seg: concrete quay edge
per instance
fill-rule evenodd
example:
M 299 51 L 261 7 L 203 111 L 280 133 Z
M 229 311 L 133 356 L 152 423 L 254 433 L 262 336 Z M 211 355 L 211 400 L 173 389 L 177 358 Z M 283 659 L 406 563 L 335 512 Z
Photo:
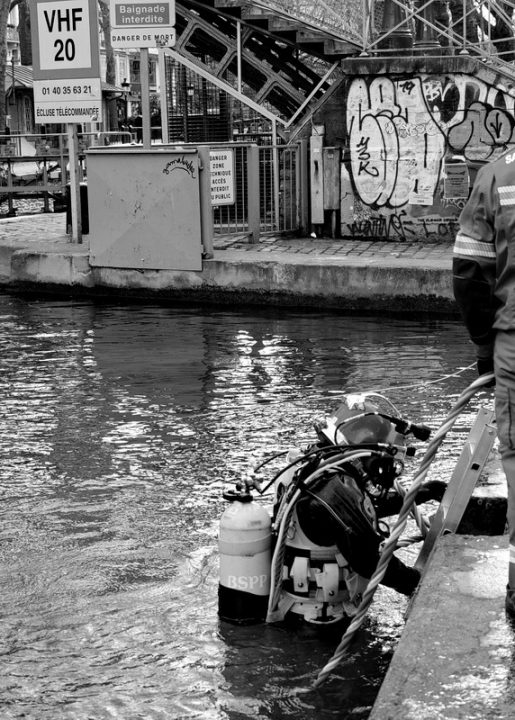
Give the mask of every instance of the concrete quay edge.
M 405 625 L 368 720 L 511 720 L 513 716 L 512 704 L 515 699 L 515 623 L 506 617 L 504 606 L 508 569 L 508 537 L 505 533 L 507 486 L 498 451 L 494 446 L 466 508 L 456 534 L 449 533 L 438 538 L 426 564 L 418 587 L 408 606 Z
M 82 244 L 71 243 L 65 231 L 65 218 L 61 215 L 40 215 L 0 220 L 0 284 L 8 289 L 80 294 L 112 295 L 160 300 L 184 300 L 215 303 L 239 303 L 296 307 L 330 308 L 353 311 L 387 311 L 397 313 L 436 313 L 455 314 L 451 280 L 451 247 L 397 242 L 271 237 L 252 245 L 244 238 L 215 238 L 213 258 L 204 258 L 201 271 L 165 270 L 95 267 L 89 263 L 89 236 L 84 236 Z
M 438 540 L 413 601 L 403 632 L 368 720 L 510 720 L 514 717 L 515 697 L 515 623 L 507 617 L 504 608 L 508 563 L 508 535 L 490 537 L 448 534 Z

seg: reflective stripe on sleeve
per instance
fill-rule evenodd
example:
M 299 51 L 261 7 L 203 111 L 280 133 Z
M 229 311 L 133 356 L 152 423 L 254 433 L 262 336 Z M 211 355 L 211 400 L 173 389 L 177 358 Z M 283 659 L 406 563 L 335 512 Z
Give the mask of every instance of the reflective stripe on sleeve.
M 491 259 L 495 259 L 495 248 L 490 242 L 482 242 L 468 236 L 462 232 L 458 232 L 454 246 L 454 254 L 462 256 L 473 257 L 481 257 Z
M 514 563 L 515 565 L 515 545 L 511 545 L 510 543 L 509 548 L 509 563 Z
M 515 205 L 515 188 L 514 184 L 509 186 L 502 186 L 498 187 L 499 197 L 499 201 L 501 206 Z

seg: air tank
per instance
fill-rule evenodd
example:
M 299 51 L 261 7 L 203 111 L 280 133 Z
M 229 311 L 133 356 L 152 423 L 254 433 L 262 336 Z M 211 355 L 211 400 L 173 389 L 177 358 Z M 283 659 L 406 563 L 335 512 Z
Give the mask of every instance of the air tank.
M 270 588 L 271 558 L 271 519 L 269 513 L 253 499 L 249 493 L 228 493 L 223 496 L 232 502 L 220 518 L 219 537 L 220 572 L 219 577 L 219 616 L 224 620 L 239 624 L 249 624 L 261 622 L 266 618 Z

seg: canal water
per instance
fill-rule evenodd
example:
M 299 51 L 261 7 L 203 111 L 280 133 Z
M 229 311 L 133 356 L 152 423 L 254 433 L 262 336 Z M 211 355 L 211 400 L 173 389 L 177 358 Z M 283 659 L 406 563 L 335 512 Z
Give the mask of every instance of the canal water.
M 341 640 L 341 631 L 264 625 L 239 628 L 219 621 L 217 614 L 217 522 L 225 507 L 221 489 L 239 479 L 270 454 L 314 441 L 313 422 L 333 410 L 344 392 L 380 389 L 411 419 L 438 428 L 461 391 L 475 378 L 471 348 L 459 321 L 345 317 L 337 314 L 105 304 L 0 296 L 0 616 L 0 717 L 36 720 L 163 720 L 255 720 L 367 718 L 403 626 L 406 599 L 381 587 L 350 654 L 327 683 L 314 692 L 310 686 Z M 448 478 L 478 404 L 492 402 L 486 393 L 475 398 L 446 440 L 430 473 Z M 417 456 L 405 472 L 408 479 L 417 469 Z M 404 555 L 414 561 L 418 545 Z

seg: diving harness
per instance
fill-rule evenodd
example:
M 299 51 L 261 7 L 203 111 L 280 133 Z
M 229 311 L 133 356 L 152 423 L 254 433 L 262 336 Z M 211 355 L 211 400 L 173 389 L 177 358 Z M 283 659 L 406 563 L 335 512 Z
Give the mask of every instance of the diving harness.
M 422 522 L 415 505 L 430 498 L 422 496 L 431 484 L 425 482 L 429 468 L 443 440 L 473 396 L 481 389 L 489 386 L 494 379 L 493 373 L 487 373 L 474 380 L 459 396 L 445 419 L 428 444 L 423 457 L 407 491 L 403 490 L 395 479 L 394 484 L 402 499 L 397 518 L 388 537 L 384 540 L 378 561 L 357 608 L 354 602 L 355 611 L 332 657 L 319 672 L 313 686 L 317 688 L 323 684 L 345 657 L 360 626 L 373 600 L 378 585 L 385 580 L 396 549 L 400 544 L 409 514 L 415 516 L 425 538 L 424 547 L 435 541 L 427 520 Z M 220 562 L 219 613 L 222 618 L 238 622 L 280 619 L 284 608 L 279 611 L 284 573 L 284 558 L 287 541 L 287 532 L 301 484 L 296 478 L 297 472 L 293 472 L 292 484 L 278 501 L 272 526 L 270 516 L 251 499 L 250 488 L 257 487 L 262 494 L 286 472 L 298 464 L 300 470 L 311 455 L 309 449 L 271 479 L 265 488 L 251 478 L 227 498 L 240 504 L 236 497 L 242 497 L 259 508 L 260 519 L 258 523 L 261 546 L 261 568 L 266 569 L 270 556 L 272 538 L 275 546 L 272 570 L 273 582 L 264 579 L 256 612 L 239 612 L 233 610 L 248 605 L 243 594 L 236 605 L 226 601 L 226 573 L 231 563 L 223 556 L 222 545 L 225 532 L 224 514 L 220 524 Z M 473 481 L 483 466 L 494 441 L 495 415 L 491 412 L 482 423 L 479 413 L 476 423 L 484 426 L 472 443 L 475 425 L 455 469 L 465 459 L 464 465 L 456 476 L 459 490 L 463 484 L 463 473 L 471 472 Z M 334 416 L 316 430 L 341 451 L 341 462 L 334 458 L 334 465 L 344 472 L 344 465 L 364 464 L 364 447 L 353 447 L 346 442 L 347 436 L 340 438 L 338 416 L 343 415 L 342 423 L 361 413 L 353 412 L 352 401 L 347 398 Z M 361 418 L 377 414 L 390 421 L 396 433 L 402 436 L 412 433 L 414 437 L 423 440 L 428 439 L 430 433 L 426 427 L 413 425 L 393 416 L 385 416 L 376 410 L 369 410 L 363 402 Z M 375 509 L 389 482 L 378 482 L 379 489 L 370 498 Z M 386 448 L 370 450 L 369 458 L 384 457 Z M 316 480 L 315 470 L 302 481 L 307 485 Z M 329 469 L 329 463 L 322 458 L 319 476 Z M 268 612 L 263 612 L 263 597 L 269 592 Z M 405 457 L 412 453 L 403 441 L 401 445 Z M 464 505 L 454 519 L 457 527 Z M 239 551 L 229 542 L 231 553 L 237 555 Z M 239 542 L 243 536 L 237 532 L 233 537 Z M 258 470 L 274 458 L 270 458 L 255 469 Z M 468 479 L 467 484 L 471 493 L 473 485 Z M 398 447 L 395 452 L 389 454 L 391 459 L 397 455 Z M 251 557 L 255 547 L 248 547 Z M 363 395 L 364 403 L 372 398 Z M 246 523 L 238 523 L 240 531 Z M 449 486 L 445 492 L 443 503 L 449 491 Z M 485 442 L 485 433 L 491 438 Z M 322 448 L 327 444 L 322 439 Z M 384 473 L 378 472 L 381 479 Z

